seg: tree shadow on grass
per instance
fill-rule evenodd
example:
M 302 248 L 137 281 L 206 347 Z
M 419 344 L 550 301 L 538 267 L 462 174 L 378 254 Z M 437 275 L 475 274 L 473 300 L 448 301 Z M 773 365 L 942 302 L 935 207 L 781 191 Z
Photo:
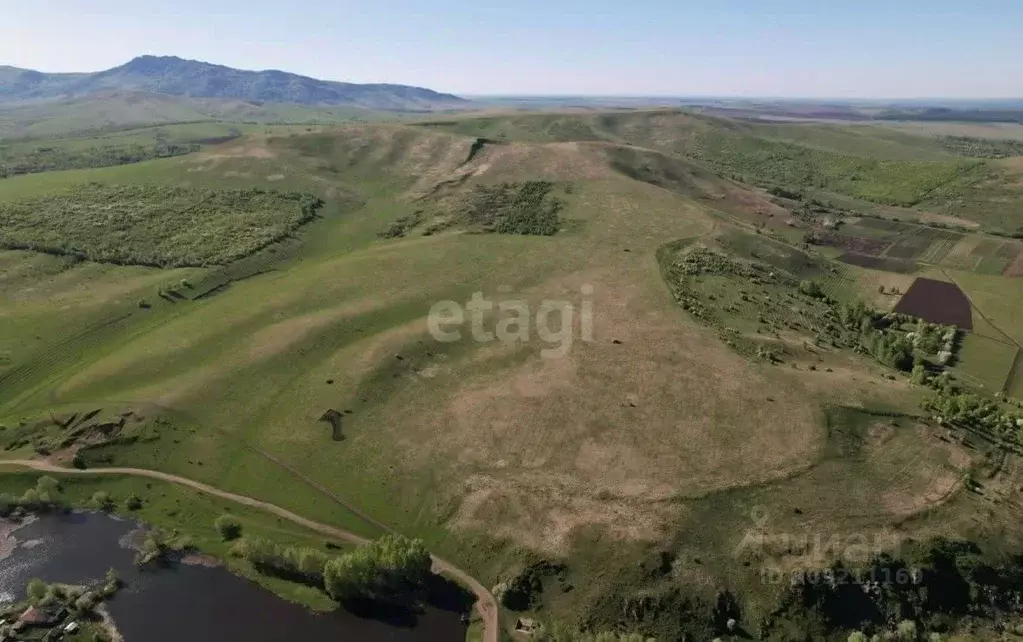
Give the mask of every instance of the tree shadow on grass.
M 402 596 L 397 599 L 388 601 L 359 599 L 347 601 L 343 605 L 345 610 L 359 618 L 375 620 L 397 628 L 414 628 L 418 623 L 419 616 L 423 613 L 423 607 L 428 606 L 438 610 L 464 615 L 468 613 L 475 601 L 475 595 L 454 581 L 436 574 L 431 574 L 424 588 L 415 595 Z

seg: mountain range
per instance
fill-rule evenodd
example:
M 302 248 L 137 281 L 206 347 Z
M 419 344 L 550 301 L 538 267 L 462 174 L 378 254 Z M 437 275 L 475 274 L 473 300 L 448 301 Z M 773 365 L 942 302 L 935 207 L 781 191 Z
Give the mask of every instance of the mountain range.
M 457 96 L 419 87 L 395 84 L 360 84 L 322 80 L 277 70 L 250 71 L 172 56 L 143 55 L 117 67 L 93 73 L 48 73 L 0 65 L 0 104 L 33 101 L 64 100 L 111 92 L 143 92 L 197 98 L 230 99 L 259 103 L 282 103 L 323 106 L 339 106 L 388 111 L 416 111 L 457 108 L 467 105 L 468 101 Z

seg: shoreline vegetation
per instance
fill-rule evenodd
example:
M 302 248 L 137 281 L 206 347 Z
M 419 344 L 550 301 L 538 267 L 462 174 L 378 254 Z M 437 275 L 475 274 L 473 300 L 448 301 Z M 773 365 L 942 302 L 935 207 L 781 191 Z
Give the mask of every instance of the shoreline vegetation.
M 900 558 L 883 554 L 869 561 L 868 567 L 847 567 L 841 562 L 795 575 L 773 615 L 756 625 L 762 635 L 796 626 L 801 630 L 818 631 L 824 640 L 836 619 L 855 633 L 862 629 L 875 635 L 895 635 L 911 626 L 948 627 L 950 614 L 982 618 L 997 618 L 1000 612 L 1010 613 L 1023 579 L 1023 556 L 993 564 L 975 544 L 938 539 L 928 542 L 911 542 Z M 244 522 L 231 513 L 222 513 L 210 524 L 220 540 L 231 544 L 224 560 L 245 559 L 262 575 L 317 588 L 359 613 L 376 601 L 412 609 L 425 598 L 423 591 L 430 576 L 430 559 L 420 541 L 389 535 L 338 555 L 309 548 L 285 548 L 269 539 L 246 536 Z M 59 480 L 46 474 L 25 490 L 35 511 L 67 511 L 77 504 L 79 510 L 120 512 L 132 517 L 133 496 L 120 505 L 108 491 L 95 491 L 90 495 L 74 492 L 74 478 Z M 139 565 L 168 563 L 200 552 L 187 533 L 144 527 L 133 539 Z M 519 618 L 532 628 L 534 639 L 546 642 L 630 642 L 657 639 L 634 634 L 587 634 L 557 621 L 544 624 Z M 514 613 L 535 598 L 536 581 L 549 571 L 537 566 L 539 574 L 530 581 L 528 573 L 511 581 L 498 592 L 498 600 Z M 741 620 L 741 608 L 732 595 L 720 599 L 711 629 L 721 636 L 746 631 L 754 624 Z M 35 580 L 28 591 L 30 602 L 64 595 Z M 121 585 L 115 574 L 109 572 L 99 593 L 108 597 Z M 19 505 L 8 516 L 30 523 L 35 515 Z M 886 633 L 893 612 L 915 615 L 896 621 Z M 979 563 L 986 570 L 982 576 L 974 571 Z M 105 627 L 110 616 L 98 612 Z
M 34 636 L 43 634 L 43 639 L 52 639 L 52 635 L 74 634 L 86 636 L 94 642 L 123 642 L 123 638 L 105 604 L 124 586 L 114 569 L 109 569 L 102 580 L 86 585 L 75 585 L 63 583 L 48 583 L 35 578 L 28 582 L 25 589 L 25 598 L 0 606 L 0 637 L 18 639 L 22 633 Z
M 474 600 L 469 590 L 433 572 L 433 561 L 422 541 L 392 534 L 356 545 L 319 540 L 323 548 L 279 545 L 280 527 L 266 531 L 229 506 L 202 529 L 147 525 L 145 516 L 154 514 L 145 493 L 133 492 L 124 498 L 106 490 L 91 490 L 103 484 L 87 483 L 79 488 L 80 478 L 42 475 L 18 497 L 5 493 L 0 496 L 0 535 L 5 535 L 1 545 L 10 554 L 14 549 L 13 534 L 41 515 L 77 511 L 112 513 L 137 521 L 141 525 L 121 542 L 136 551 L 135 564 L 141 568 L 181 564 L 224 567 L 242 577 L 254 580 L 281 598 L 298 603 L 316 612 L 341 608 L 369 617 L 394 617 L 395 608 L 414 618 L 424 606 L 436 603 L 468 613 Z M 170 517 L 180 517 L 180 499 Z M 0 482 L 8 481 L 12 473 L 0 474 Z M 268 532 L 269 536 L 248 535 L 249 528 L 256 534 Z M 207 535 L 210 530 L 217 534 L 212 538 Z M 308 536 L 297 541 L 310 541 Z

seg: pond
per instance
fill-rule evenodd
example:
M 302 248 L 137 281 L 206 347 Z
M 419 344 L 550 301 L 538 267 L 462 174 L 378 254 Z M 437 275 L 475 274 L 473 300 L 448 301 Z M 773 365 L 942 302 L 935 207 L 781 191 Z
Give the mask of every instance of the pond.
M 60 516 L 48 515 L 13 532 L 17 543 L 12 553 L 0 562 L 0 599 L 7 601 L 23 598 L 26 585 L 31 578 L 76 585 L 101 580 L 108 569 L 113 567 L 126 585 L 106 604 L 126 642 L 157 642 L 245 640 L 251 642 L 292 639 L 314 642 L 463 642 L 466 629 L 458 612 L 431 607 L 399 623 L 358 616 L 343 610 L 321 615 L 281 599 L 255 583 L 235 575 L 221 567 L 177 565 L 164 569 L 139 571 L 133 564 L 134 552 L 122 543 L 138 525 L 133 522 L 95 513 L 74 513 Z

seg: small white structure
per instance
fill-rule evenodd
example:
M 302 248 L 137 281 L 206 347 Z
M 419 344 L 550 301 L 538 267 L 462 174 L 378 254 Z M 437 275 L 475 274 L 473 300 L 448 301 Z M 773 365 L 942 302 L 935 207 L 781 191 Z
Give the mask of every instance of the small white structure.
M 77 622 L 72 621 L 63 628 L 63 632 L 66 634 L 73 634 L 77 632 L 80 628 Z

